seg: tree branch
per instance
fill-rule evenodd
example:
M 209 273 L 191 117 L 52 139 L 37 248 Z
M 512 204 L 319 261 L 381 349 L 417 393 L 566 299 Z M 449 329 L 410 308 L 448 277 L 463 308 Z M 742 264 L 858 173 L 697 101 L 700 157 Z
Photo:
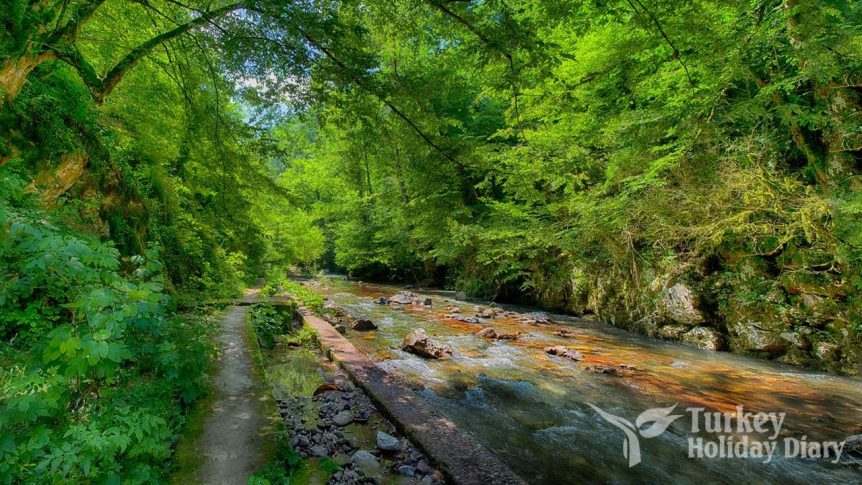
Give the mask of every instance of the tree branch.
M 683 68 L 690 85 L 695 86 L 695 83 L 683 59 L 681 54 L 662 26 L 657 17 L 639 0 L 627 0 L 630 6 L 634 9 L 635 13 L 639 13 L 638 8 L 634 5 L 635 1 L 647 15 L 656 27 L 663 38 L 672 49 L 674 59 L 678 61 Z
M 160 45 L 214 19 L 244 7 L 245 2 L 238 2 L 202 13 L 197 17 L 168 31 L 158 35 L 136 47 L 111 68 L 104 77 L 99 77 L 92 65 L 84 58 L 72 42 L 55 49 L 58 58 L 75 68 L 89 89 L 96 103 L 101 104 L 123 78 L 125 74 L 153 50 Z M 93 4 L 100 4 L 105 0 L 98 0 Z
M 322 52 L 337 65 L 350 76 L 351 80 L 360 87 L 376 97 L 401 119 L 427 144 L 442 155 L 442 156 L 462 169 L 465 168 L 464 164 L 456 159 L 440 146 L 437 144 L 410 118 L 385 96 L 381 95 L 371 88 L 343 62 L 332 52 L 313 38 L 305 31 L 300 28 L 300 32 L 307 41 Z

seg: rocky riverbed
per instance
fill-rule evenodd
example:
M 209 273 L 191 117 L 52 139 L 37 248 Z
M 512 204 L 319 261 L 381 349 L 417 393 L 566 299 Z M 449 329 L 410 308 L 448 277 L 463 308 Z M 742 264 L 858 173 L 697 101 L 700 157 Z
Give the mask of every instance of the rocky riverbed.
M 460 300 L 454 293 L 435 293 L 326 278 L 309 286 L 329 298 L 328 306 L 341 316 L 333 319 L 354 346 L 375 360 L 379 368 L 416 386 L 427 402 L 488 447 L 529 483 L 554 484 L 588 482 L 651 483 L 816 482 L 854 482 L 862 471 L 855 460 L 846 459 L 838 463 L 794 457 L 783 439 L 842 440 L 855 444 L 862 430 L 858 419 L 862 412 L 862 384 L 860 380 L 801 370 L 776 363 L 647 338 L 592 321 L 516 307 L 500 307 Z M 688 438 L 716 439 L 715 435 L 694 432 L 693 408 L 733 414 L 741 406 L 754 412 L 786 413 L 776 457 L 768 463 L 754 460 L 691 459 L 687 450 Z M 675 409 L 680 416 L 662 433 L 642 442 L 643 462 L 631 468 L 621 450 L 624 435 L 600 416 L 591 405 L 632 421 L 649 409 Z M 405 340 L 413 341 L 419 328 L 428 342 L 452 350 L 439 358 L 405 349 Z M 371 331 L 352 330 L 352 320 L 370 320 L 377 328 Z M 742 433 L 730 433 L 726 438 L 743 439 Z M 515 338 L 493 338 L 504 334 Z
M 273 353 L 274 362 L 269 367 L 270 379 L 278 408 L 291 446 L 303 458 L 320 463 L 327 460 L 333 470 L 325 482 L 331 485 L 359 485 L 382 484 L 405 485 L 442 485 L 446 482 L 441 472 L 433 467 L 428 458 L 405 437 L 399 434 L 395 426 L 385 418 L 364 392 L 353 384 L 341 370 L 323 357 L 317 349 L 304 346 L 281 345 Z

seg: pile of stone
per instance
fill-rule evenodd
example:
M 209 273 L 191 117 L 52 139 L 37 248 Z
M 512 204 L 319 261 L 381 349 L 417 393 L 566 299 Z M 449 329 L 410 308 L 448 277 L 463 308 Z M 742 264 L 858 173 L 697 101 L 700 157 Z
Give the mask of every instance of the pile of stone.
M 386 476 L 396 475 L 411 478 L 410 483 L 425 485 L 442 485 L 445 481 L 443 475 L 431 466 L 429 460 L 406 439 L 398 438 L 391 423 L 385 420 L 367 396 L 347 381 L 343 381 L 336 384 L 328 383 L 319 387 L 313 398 L 299 397 L 289 397 L 277 403 L 295 451 L 305 458 L 330 458 L 341 467 L 330 477 L 328 485 L 366 485 L 382 483 Z M 349 430 L 349 425 L 370 426 L 372 421 L 387 430 L 378 429 L 376 433 L 376 446 L 364 450 Z

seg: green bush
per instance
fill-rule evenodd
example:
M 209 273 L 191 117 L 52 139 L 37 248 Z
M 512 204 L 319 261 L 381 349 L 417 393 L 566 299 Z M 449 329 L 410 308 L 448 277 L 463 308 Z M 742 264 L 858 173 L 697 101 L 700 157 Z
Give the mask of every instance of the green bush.
M 251 319 L 259 344 L 266 349 L 274 348 L 276 336 L 288 334 L 293 328 L 293 324 L 296 312 L 296 304 L 283 304 L 277 305 L 263 304 L 257 306 L 252 310 Z
M 154 246 L 143 255 L 122 260 L 113 246 L 60 227 L 20 198 L 0 201 L 0 400 L 0 483 L 150 483 L 162 480 L 168 471 L 173 443 L 182 424 L 184 408 L 205 391 L 205 371 L 214 350 L 203 324 L 168 313 L 168 298 L 163 290 L 163 271 Z

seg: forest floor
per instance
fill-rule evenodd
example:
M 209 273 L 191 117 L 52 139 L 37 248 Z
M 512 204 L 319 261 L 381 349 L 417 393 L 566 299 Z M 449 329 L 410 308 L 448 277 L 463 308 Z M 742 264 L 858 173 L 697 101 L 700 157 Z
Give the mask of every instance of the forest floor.
M 270 398 L 256 372 L 246 326 L 247 306 L 230 307 L 222 321 L 219 342 L 221 353 L 215 378 L 212 411 L 205 421 L 200 439 L 199 450 L 202 461 L 198 477 L 202 483 L 223 485 L 246 484 L 249 476 L 265 461 L 270 438 L 266 401 Z

